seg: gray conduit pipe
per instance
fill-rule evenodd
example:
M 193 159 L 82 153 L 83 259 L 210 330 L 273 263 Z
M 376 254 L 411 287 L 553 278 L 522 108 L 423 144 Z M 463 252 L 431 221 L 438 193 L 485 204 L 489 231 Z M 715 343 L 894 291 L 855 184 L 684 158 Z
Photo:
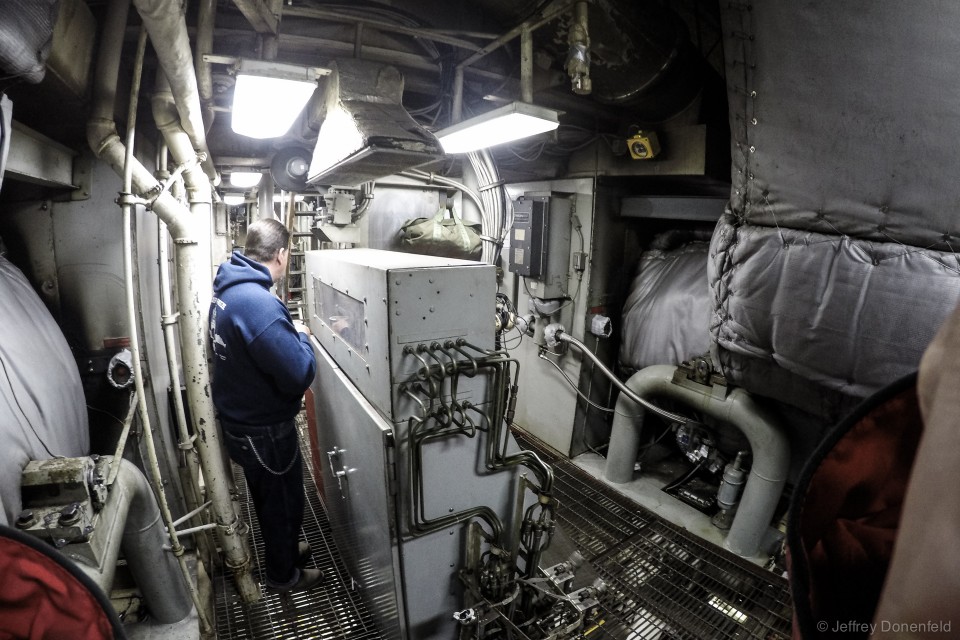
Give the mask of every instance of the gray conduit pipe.
M 189 615 L 193 605 L 177 561 L 169 552 L 163 550 L 167 536 L 154 495 L 143 473 L 129 460 L 119 459 L 118 475 L 109 490 L 105 506 L 98 514 L 98 535 L 103 535 L 105 542 L 102 565 L 96 569 L 78 561 L 77 566 L 107 593 L 111 591 L 119 553 L 122 549 L 132 574 L 154 619 L 163 624 L 174 624 Z
M 645 398 L 665 397 L 682 402 L 694 409 L 740 429 L 748 439 L 752 451 L 753 461 L 740 504 L 724 544 L 726 548 L 740 556 L 749 557 L 757 554 L 782 492 L 789 468 L 790 450 L 786 436 L 772 415 L 756 404 L 748 392 L 735 387 L 725 398 L 712 396 L 708 388 L 696 389 L 671 383 L 676 366 L 655 365 L 637 372 L 624 384 L 637 395 Z M 639 452 L 644 410 L 622 393 L 617 402 L 606 464 L 603 477 L 613 483 L 624 483 L 632 480 L 634 465 Z
M 226 563 L 233 569 L 238 592 L 244 602 L 256 602 L 261 595 L 258 586 L 252 579 L 250 558 L 241 532 L 245 530 L 230 493 L 229 479 L 210 396 L 210 372 L 204 347 L 207 339 L 206 309 L 202 301 L 210 299 L 211 281 L 205 266 L 210 258 L 202 254 L 191 212 L 166 191 L 153 201 L 152 210 L 165 222 L 174 241 L 180 315 L 179 328 L 183 370 L 197 445 Z M 87 128 L 88 143 L 95 154 L 119 175 L 124 175 L 125 146 L 117 134 L 113 116 L 120 56 L 129 5 L 126 0 L 111 0 L 102 36 L 98 57 L 93 106 Z M 133 190 L 141 194 L 157 194 L 161 185 L 144 166 L 134 158 L 130 167 Z

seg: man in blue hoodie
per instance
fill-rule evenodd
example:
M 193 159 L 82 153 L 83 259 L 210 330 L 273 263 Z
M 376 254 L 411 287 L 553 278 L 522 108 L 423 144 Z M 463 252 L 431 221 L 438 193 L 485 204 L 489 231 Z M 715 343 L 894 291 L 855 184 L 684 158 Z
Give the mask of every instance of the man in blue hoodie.
M 323 578 L 320 570 L 303 568 L 310 554 L 307 543 L 298 543 L 305 501 L 300 453 L 294 419 L 301 407 L 302 396 L 314 377 L 316 366 L 306 327 L 296 328 L 284 304 L 269 290 L 284 274 L 288 257 L 289 231 L 277 220 L 265 219 L 249 225 L 244 253 L 236 252 L 218 268 L 209 318 L 214 367 L 211 393 L 230 457 L 243 468 L 264 541 L 267 587 L 278 592 L 302 591 L 318 585 Z

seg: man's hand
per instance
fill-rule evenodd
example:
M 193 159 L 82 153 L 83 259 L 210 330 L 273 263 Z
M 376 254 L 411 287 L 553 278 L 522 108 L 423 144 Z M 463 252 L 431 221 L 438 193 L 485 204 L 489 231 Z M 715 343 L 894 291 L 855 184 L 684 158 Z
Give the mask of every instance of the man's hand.
M 293 324 L 295 328 L 298 332 L 303 333 L 309 336 L 312 334 L 308 326 L 300 320 L 293 320 Z

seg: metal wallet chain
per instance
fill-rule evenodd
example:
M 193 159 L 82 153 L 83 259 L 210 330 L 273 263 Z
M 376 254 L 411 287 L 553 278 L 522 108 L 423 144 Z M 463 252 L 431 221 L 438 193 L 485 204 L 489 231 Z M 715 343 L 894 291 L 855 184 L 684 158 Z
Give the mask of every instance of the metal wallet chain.
M 289 464 L 281 471 L 277 471 L 269 467 L 262 459 L 250 436 L 245 436 L 259 464 L 269 473 L 278 476 L 283 475 L 289 471 L 295 463 L 299 457 L 300 453 L 299 444 L 297 447 L 294 455 Z

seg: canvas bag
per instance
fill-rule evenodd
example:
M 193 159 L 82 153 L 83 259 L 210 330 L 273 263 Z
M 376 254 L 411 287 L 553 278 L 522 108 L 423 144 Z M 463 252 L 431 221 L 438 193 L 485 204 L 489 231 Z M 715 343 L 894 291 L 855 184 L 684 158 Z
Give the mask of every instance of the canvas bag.
M 402 249 L 408 252 L 463 259 L 480 259 L 482 248 L 479 225 L 466 225 L 451 207 L 450 218 L 445 217 L 446 209 L 442 206 L 433 218 L 417 218 L 406 221 L 400 229 L 400 234 Z

